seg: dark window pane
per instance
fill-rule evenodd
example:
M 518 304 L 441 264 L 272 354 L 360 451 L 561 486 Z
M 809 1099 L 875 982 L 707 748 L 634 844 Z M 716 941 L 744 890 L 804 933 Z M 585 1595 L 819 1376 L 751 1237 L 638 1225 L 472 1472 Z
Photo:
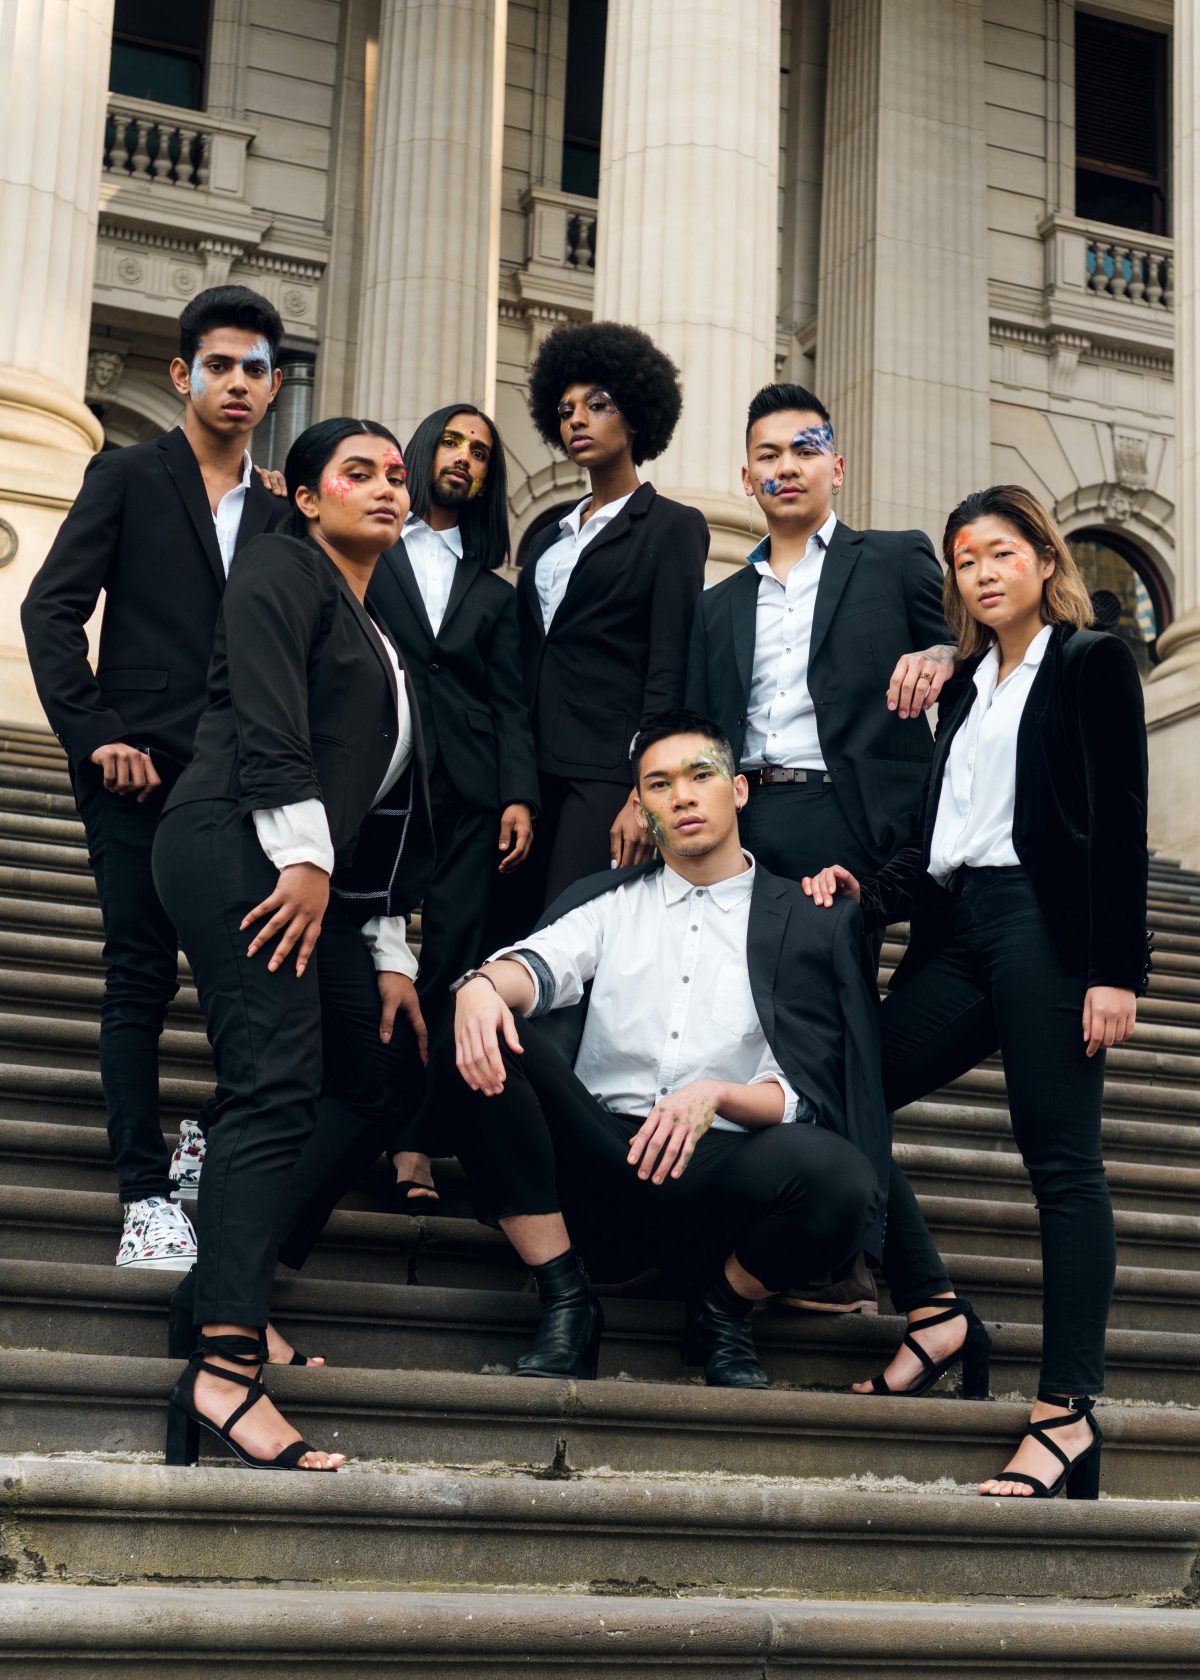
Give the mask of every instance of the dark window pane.
M 1158 191 L 1152 186 L 1081 168 L 1077 173 L 1076 212 L 1083 220 L 1100 222 L 1135 231 L 1155 233 L 1163 226 Z
M 1126 641 L 1133 651 L 1143 675 L 1147 675 L 1152 659 L 1152 645 L 1161 628 L 1160 618 L 1151 589 L 1129 557 L 1112 545 L 1105 534 L 1084 532 L 1069 538 L 1069 545 L 1093 602 L 1096 615 L 1096 628 L 1110 631 Z
M 567 140 L 563 144 L 562 190 L 567 193 L 593 197 L 598 197 L 600 152 L 598 146 L 589 146 Z
M 1148 232 L 1166 232 L 1166 179 L 1168 140 L 1167 52 L 1165 35 L 1079 12 L 1076 16 L 1076 211 L 1081 217 Z
M 202 55 L 207 47 L 209 0 L 116 0 L 113 24 L 114 36 L 133 37 L 143 42 L 185 48 Z
M 597 196 L 603 93 L 607 0 L 570 0 L 565 93 L 562 190 L 588 196 Z
M 121 42 L 113 42 L 109 86 L 116 93 L 187 109 L 199 109 L 200 64 L 195 60 Z

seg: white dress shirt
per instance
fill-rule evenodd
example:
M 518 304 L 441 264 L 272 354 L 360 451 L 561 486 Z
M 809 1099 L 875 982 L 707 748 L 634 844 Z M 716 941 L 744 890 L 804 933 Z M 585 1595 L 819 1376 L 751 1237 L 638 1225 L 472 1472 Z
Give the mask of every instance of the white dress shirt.
M 754 658 L 742 758 L 743 769 L 771 765 L 825 770 L 816 723 L 816 709 L 808 688 L 807 674 L 816 596 L 826 552 L 837 522 L 834 513 L 810 536 L 803 558 L 792 567 L 784 584 L 770 566 L 770 538 L 764 538 L 747 559 L 759 574 Z
M 536 561 L 535 584 L 541 609 L 544 629 L 548 631 L 554 616 L 560 606 L 575 566 L 583 549 L 614 519 L 635 492 L 631 493 L 605 505 L 581 524 L 582 515 L 590 504 L 592 497 L 587 495 L 559 522 L 560 536 Z
M 644 1120 L 658 1100 L 693 1080 L 708 1078 L 747 1084 L 775 1081 L 784 1091 L 783 1122 L 795 1120 L 799 1101 L 770 1050 L 754 1005 L 747 964 L 747 929 L 754 878 L 754 860 L 747 854 L 748 870 L 708 887 L 694 887 L 668 864 L 650 876 L 626 882 L 562 916 L 551 925 L 488 959 L 516 958 L 533 976 L 539 992 L 530 1016 L 578 1002 L 589 979 L 593 984 L 575 1071 L 581 1082 L 609 1111 Z M 733 1131 L 746 1129 L 719 1115 L 713 1127 Z
M 253 816 L 258 841 L 273 866 L 280 870 L 295 863 L 312 863 L 332 875 L 335 855 L 323 801 L 314 797 L 281 807 L 254 811 Z M 400 973 L 415 979 L 419 963 L 408 945 L 406 917 L 378 917 L 369 919 L 361 929 L 377 969 Z M 397 656 L 388 639 L 376 631 L 397 681 L 397 739 L 389 765 L 373 803 L 378 804 L 406 769 L 413 751 L 413 729 L 403 673 Z
M 457 526 L 435 532 L 424 520 L 410 514 L 403 528 L 403 540 L 434 635 L 438 634 L 445 614 L 458 561 L 463 555 L 462 534 Z
M 251 483 L 253 468 L 250 453 L 244 451 L 242 479 L 237 485 L 222 496 L 213 515 L 216 536 L 226 577 L 230 570 L 247 491 Z
M 1020 861 L 1013 846 L 1012 831 L 1016 790 L 1016 753 L 1018 732 L 1024 707 L 1050 639 L 1053 626 L 1047 625 L 1034 637 L 1020 666 L 999 683 L 999 653 L 995 645 L 984 657 L 973 675 L 977 697 L 951 745 L 941 787 L 928 872 L 943 884 L 958 867 L 1017 867 Z

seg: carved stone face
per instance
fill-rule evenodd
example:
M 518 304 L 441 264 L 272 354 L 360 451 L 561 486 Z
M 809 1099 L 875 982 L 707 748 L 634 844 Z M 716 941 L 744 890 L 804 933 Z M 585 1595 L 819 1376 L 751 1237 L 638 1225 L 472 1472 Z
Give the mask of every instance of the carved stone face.
M 117 351 L 100 349 L 89 352 L 87 374 L 87 394 L 89 401 L 105 400 L 112 397 L 120 380 L 124 364 L 124 356 Z

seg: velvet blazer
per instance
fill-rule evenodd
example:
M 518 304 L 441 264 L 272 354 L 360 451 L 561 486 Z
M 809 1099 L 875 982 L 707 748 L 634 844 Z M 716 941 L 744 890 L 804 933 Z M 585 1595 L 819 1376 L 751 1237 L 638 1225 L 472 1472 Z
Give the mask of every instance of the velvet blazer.
M 1115 635 L 1056 624 L 1027 698 L 1018 731 L 1013 846 L 1028 875 L 1065 970 L 1090 985 L 1145 992 L 1149 969 L 1149 939 L 1147 929 L 1147 749 L 1141 681 L 1132 653 Z M 928 873 L 935 822 L 950 746 L 978 698 L 973 678 L 980 659 L 967 662 L 941 692 L 938 727 L 919 843 L 903 849 L 861 887 L 864 917 L 869 928 L 911 915 L 910 946 L 892 981 L 897 988 L 907 982 L 945 944 L 952 898 Z

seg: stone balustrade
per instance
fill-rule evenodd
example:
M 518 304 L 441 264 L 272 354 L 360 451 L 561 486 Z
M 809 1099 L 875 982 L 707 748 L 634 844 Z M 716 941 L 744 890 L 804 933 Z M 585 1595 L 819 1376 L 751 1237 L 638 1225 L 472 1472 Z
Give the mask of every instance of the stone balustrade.
M 1098 295 L 1154 309 L 1172 310 L 1174 303 L 1174 261 L 1171 241 L 1143 235 L 1115 239 L 1093 232 L 1087 240 L 1086 259 L 1089 290 Z
M 597 213 L 597 199 L 567 193 L 540 186 L 532 186 L 522 194 L 521 203 L 526 213 L 528 234 L 527 259 L 531 264 L 562 268 L 590 276 L 595 266 Z
M 191 192 L 201 191 L 239 200 L 244 195 L 246 154 L 256 134 L 256 128 L 195 112 L 109 93 L 105 128 L 102 169 L 109 183 Z
M 1082 333 L 1093 339 L 1169 350 L 1174 336 L 1174 242 L 1170 238 L 1091 223 L 1072 216 L 1057 213 L 1044 219 L 1039 227 L 1044 249 L 1044 294 L 1049 326 L 1060 332 Z

